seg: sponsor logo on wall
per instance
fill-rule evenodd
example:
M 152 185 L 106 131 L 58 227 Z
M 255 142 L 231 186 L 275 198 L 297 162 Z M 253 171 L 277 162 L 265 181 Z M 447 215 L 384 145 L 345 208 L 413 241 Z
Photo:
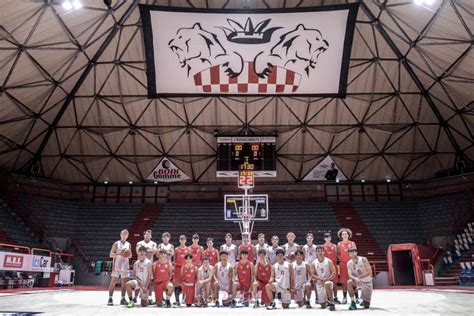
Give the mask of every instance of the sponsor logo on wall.
M 158 164 L 150 174 L 147 178 L 147 180 L 155 181 L 160 182 L 177 182 L 190 180 L 192 179 L 165 156 Z

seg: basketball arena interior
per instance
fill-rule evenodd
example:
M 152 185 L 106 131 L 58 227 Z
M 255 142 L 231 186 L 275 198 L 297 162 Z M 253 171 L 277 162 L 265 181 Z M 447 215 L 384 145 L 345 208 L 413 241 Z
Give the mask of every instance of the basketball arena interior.
M 361 313 L 373 315 L 472 315 L 474 300 L 474 61 L 473 49 L 474 0 L 1 0 L 0 5 L 0 315 L 8 315 L 256 315 L 291 315 Z

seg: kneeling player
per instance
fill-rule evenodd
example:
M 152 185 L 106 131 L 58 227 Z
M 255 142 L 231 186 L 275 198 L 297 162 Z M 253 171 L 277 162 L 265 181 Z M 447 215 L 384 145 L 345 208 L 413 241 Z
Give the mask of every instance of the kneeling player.
M 228 296 L 225 302 L 223 301 L 223 305 L 228 305 L 232 302 L 233 305 L 235 305 L 235 300 L 234 300 L 236 292 L 235 286 L 233 284 L 233 269 L 228 261 L 227 262 L 228 253 L 224 251 L 221 251 L 220 256 L 220 262 L 218 262 L 214 268 L 213 272 L 213 276 L 215 281 L 214 286 L 214 292 L 216 296 L 216 305 L 219 300 L 219 291 L 227 292 Z
M 249 256 L 248 250 L 244 249 L 240 251 L 241 259 L 236 265 L 236 273 L 237 279 L 235 283 L 235 287 L 243 294 L 244 301 L 244 305 L 248 307 L 251 294 L 251 288 L 254 277 L 254 269 L 253 263 L 248 260 L 248 254 Z
M 186 264 L 182 268 L 181 273 L 181 277 L 182 283 L 181 285 L 183 293 L 185 297 L 185 304 L 190 308 L 194 302 L 195 294 L 195 289 L 197 273 L 198 268 L 193 264 L 193 257 L 190 253 L 185 256 Z
M 361 256 L 357 256 L 357 250 L 354 246 L 348 250 L 351 260 L 347 263 L 347 267 L 349 279 L 347 283 L 348 290 L 351 301 L 351 306 L 350 304 L 349 310 L 357 309 L 356 304 L 355 297 L 355 293 L 359 287 L 361 290 L 361 297 L 362 301 L 360 305 L 365 308 L 369 308 L 373 289 L 372 274 L 372 270 L 367 258 Z
M 253 285 L 253 290 L 252 295 L 255 302 L 254 308 L 259 308 L 259 303 L 257 297 L 257 293 L 261 291 L 261 297 L 263 304 L 268 306 L 270 302 L 269 298 L 266 291 L 266 285 L 269 284 L 271 277 L 272 266 L 268 260 L 266 256 L 266 250 L 263 248 L 258 251 L 257 263 L 255 267 L 255 281 Z
M 139 290 L 141 299 L 141 304 L 143 307 L 148 306 L 148 299 L 152 273 L 153 273 L 153 265 L 151 261 L 146 258 L 147 250 L 146 246 L 141 246 L 138 250 L 138 260 L 134 263 L 133 268 L 135 279 L 127 282 L 126 285 L 127 292 L 129 299 L 128 307 L 130 308 L 134 306 L 134 301 L 132 297 L 133 290 Z
M 274 299 L 274 292 L 281 301 L 283 309 L 288 309 L 291 302 L 291 293 L 294 292 L 294 275 L 293 266 L 289 262 L 285 261 L 285 251 L 282 249 L 277 249 L 276 252 L 277 262 L 273 266 L 272 270 L 272 274 L 270 282 L 266 287 L 267 294 L 271 300 L 271 302 L 267 309 L 275 309 L 276 305 Z
M 334 265 L 332 261 L 328 258 L 324 256 L 324 246 L 317 246 L 316 251 L 316 259 L 313 263 L 311 267 L 311 274 L 312 278 L 315 282 L 316 301 L 324 308 L 328 306 L 331 311 L 335 311 L 334 298 L 334 294 L 333 289 L 334 285 L 332 281 L 336 274 L 336 270 Z
M 173 292 L 173 285 L 170 281 L 173 274 L 173 268 L 172 264 L 167 261 L 167 254 L 165 250 L 161 249 L 159 252 L 159 261 L 155 262 L 153 270 L 154 280 L 154 284 L 155 300 L 158 307 L 162 307 L 163 297 L 163 292 L 166 291 L 166 303 L 165 307 L 169 308 L 171 307 L 170 298 Z
M 207 307 L 208 301 L 209 296 L 212 296 L 211 290 L 212 280 L 213 279 L 212 272 L 213 266 L 210 265 L 210 258 L 204 255 L 203 260 L 203 265 L 198 269 L 196 291 L 196 306 L 200 306 Z M 210 299 L 213 300 L 213 298 Z
M 295 275 L 294 277 L 295 281 L 296 301 L 299 307 L 301 307 L 306 303 L 307 308 L 311 308 L 310 301 L 312 289 L 311 288 L 311 283 L 309 282 L 310 276 L 310 267 L 304 260 L 303 262 L 304 252 L 301 250 L 296 250 L 296 260 L 293 264 L 294 271 Z

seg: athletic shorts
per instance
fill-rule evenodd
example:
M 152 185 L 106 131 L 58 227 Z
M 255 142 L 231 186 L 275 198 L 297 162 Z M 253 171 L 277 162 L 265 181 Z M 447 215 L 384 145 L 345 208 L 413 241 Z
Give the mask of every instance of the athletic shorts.
M 128 271 L 112 271 L 111 274 L 112 277 L 120 278 L 119 277 L 123 279 L 128 278 Z
M 137 280 L 131 280 L 126 283 L 128 283 L 132 285 L 132 289 L 134 290 L 139 289 L 140 291 L 140 298 L 144 300 L 148 300 L 149 293 L 149 289 L 145 289 L 140 287 Z
M 339 282 L 343 284 L 346 284 L 349 278 L 348 277 L 348 273 L 347 262 L 340 262 L 339 268 L 340 266 Z
M 183 295 L 185 296 L 185 303 L 189 305 L 194 303 L 195 293 L 195 286 L 187 286 L 183 284 L 181 286 Z
M 243 283 L 239 282 L 239 289 L 242 294 L 243 294 L 244 298 L 244 300 L 247 300 L 251 298 L 251 284 Z
M 181 268 L 180 266 L 176 266 L 174 270 L 173 277 L 173 284 L 176 285 L 180 285 L 182 281 L 181 280 Z
M 310 282 L 303 284 L 298 287 L 295 288 L 295 298 L 296 302 L 302 302 L 304 299 L 305 286 L 311 283 L 308 283 Z
M 167 290 L 167 286 L 171 283 L 167 280 L 167 281 L 160 282 L 156 283 L 156 282 L 154 283 L 155 301 L 160 302 L 161 302 L 164 300 L 163 296 L 163 292 Z
M 290 304 L 291 302 L 291 293 L 289 289 L 284 289 L 279 286 L 277 282 L 273 282 L 273 285 L 276 289 L 276 293 L 279 294 L 280 292 L 281 296 L 281 302 L 284 304 Z
M 315 283 L 315 287 L 316 299 L 317 303 L 322 304 L 326 303 L 328 299 L 326 289 L 324 285 L 324 282 L 320 282 L 316 281 Z M 333 288 L 334 284 L 335 283 L 331 283 L 331 288 Z
M 367 282 L 358 282 L 357 285 L 357 289 L 358 287 L 361 291 L 361 295 L 360 297 L 363 301 L 370 302 L 373 290 L 373 282 L 371 281 Z
M 270 302 L 270 300 L 266 292 L 266 284 L 268 284 L 268 282 L 265 283 L 263 282 L 258 281 L 258 291 L 261 291 L 262 293 L 262 300 L 265 304 L 269 304 Z

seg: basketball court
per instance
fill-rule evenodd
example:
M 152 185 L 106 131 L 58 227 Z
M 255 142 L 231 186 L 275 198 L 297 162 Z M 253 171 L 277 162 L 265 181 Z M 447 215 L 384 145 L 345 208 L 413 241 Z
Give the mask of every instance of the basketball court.
M 8 311 L 21 312 L 43 313 L 47 315 L 69 315 L 73 316 L 86 315 L 212 315 L 305 315 L 348 315 L 352 314 L 363 315 L 471 315 L 474 308 L 474 291 L 459 289 L 414 289 L 410 290 L 390 289 L 375 290 L 373 296 L 373 304 L 369 310 L 347 311 L 348 305 L 336 305 L 336 311 L 332 312 L 327 309 L 323 310 L 315 306 L 310 310 L 303 308 L 299 308 L 295 305 L 290 305 L 290 310 L 279 309 L 275 310 L 267 310 L 263 308 L 256 309 L 244 307 L 235 309 L 210 307 L 206 308 L 184 307 L 167 309 L 154 307 L 136 307 L 129 309 L 125 306 L 106 306 L 107 292 L 103 291 L 70 290 L 63 289 L 54 291 L 31 291 L 22 293 L 0 294 L 0 313 Z M 115 296 L 117 302 L 118 292 Z

